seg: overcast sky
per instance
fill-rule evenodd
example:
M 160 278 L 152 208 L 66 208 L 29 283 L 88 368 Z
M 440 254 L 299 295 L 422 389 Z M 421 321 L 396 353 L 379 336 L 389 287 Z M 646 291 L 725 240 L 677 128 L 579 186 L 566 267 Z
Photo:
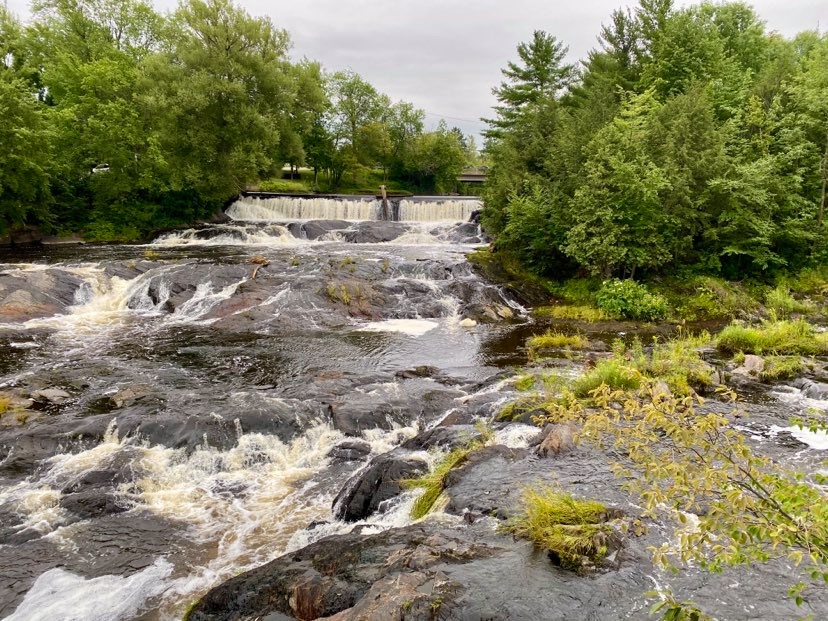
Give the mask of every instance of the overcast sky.
M 515 47 L 521 41 L 527 40 L 535 29 L 546 30 L 568 44 L 572 61 L 585 57 L 588 50 L 596 46 L 596 34 L 613 9 L 630 3 L 623 0 L 463 0 L 269 0 L 236 0 L 252 14 L 270 16 L 274 24 L 290 31 L 293 42 L 292 55 L 319 60 L 328 70 L 353 69 L 393 99 L 410 101 L 427 112 L 428 125 L 434 125 L 441 117 L 469 133 L 478 133 L 482 127 L 479 118 L 489 116 L 494 100 L 490 91 L 500 80 L 500 68 L 516 56 Z M 757 0 L 751 3 L 770 29 L 790 36 L 802 30 L 828 27 L 828 0 Z M 9 8 L 26 17 L 28 0 L 7 0 Z M 153 0 L 161 10 L 174 8 L 177 0 Z

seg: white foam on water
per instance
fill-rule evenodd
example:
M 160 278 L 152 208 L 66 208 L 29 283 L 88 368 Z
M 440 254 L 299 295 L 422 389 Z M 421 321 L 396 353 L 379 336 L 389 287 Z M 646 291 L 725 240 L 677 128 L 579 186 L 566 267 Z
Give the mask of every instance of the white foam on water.
M 163 558 L 158 558 L 154 564 L 130 576 L 107 575 L 88 579 L 59 568 L 52 569 L 39 576 L 18 607 L 5 621 L 36 621 L 40 620 L 59 621 L 116 621 L 132 618 L 141 610 L 146 601 L 164 592 L 167 577 L 171 574 L 173 566 Z
M 218 246 L 272 246 L 279 247 L 303 245 L 309 241 L 295 238 L 286 227 L 274 224 L 260 229 L 251 229 L 241 226 L 224 225 L 218 229 L 226 232 L 208 237 L 204 236 L 204 230 L 198 229 L 191 229 L 169 233 L 161 236 L 150 244 L 150 246 L 161 247 Z
M 203 320 L 201 319 L 222 302 L 230 298 L 243 283 L 248 279 L 243 277 L 240 281 L 228 285 L 214 292 L 212 282 L 200 283 L 192 297 L 175 309 L 171 316 L 165 319 L 165 323 L 169 324 L 192 323 L 210 323 L 214 321 L 209 319 Z
M 776 398 L 785 403 L 790 405 L 799 407 L 803 410 L 811 409 L 822 410 L 828 410 L 828 401 L 810 398 L 805 396 L 801 390 L 790 386 L 778 386 L 771 392 Z
M 435 321 L 420 319 L 390 319 L 390 320 L 370 322 L 361 326 L 358 330 L 363 331 L 386 332 L 396 332 L 406 334 L 412 336 L 421 336 L 440 326 L 439 323 Z
M 771 435 L 775 435 L 782 432 L 788 432 L 791 436 L 815 450 L 828 450 L 828 432 L 822 430 L 812 431 L 806 428 L 802 428 L 794 426 L 788 427 L 782 427 L 774 425 L 770 428 Z
M 49 533 L 66 522 L 70 514 L 59 505 L 60 491 L 68 482 L 88 471 L 96 470 L 121 449 L 122 444 L 118 437 L 115 419 L 109 424 L 101 443 L 90 449 L 76 453 L 66 453 L 55 455 L 44 462 L 44 473 L 35 480 L 28 479 L 13 486 L 0 490 L 0 504 L 8 504 L 23 518 L 22 522 L 13 528 L 17 531 L 34 530 L 42 534 Z
M 441 245 L 447 243 L 430 233 L 422 231 L 410 231 L 402 235 L 391 241 L 383 243 L 390 245 Z
M 496 430 L 494 438 L 494 444 L 504 445 L 510 448 L 527 448 L 530 440 L 537 436 L 540 430 L 537 426 L 522 424 L 510 424 L 502 429 Z

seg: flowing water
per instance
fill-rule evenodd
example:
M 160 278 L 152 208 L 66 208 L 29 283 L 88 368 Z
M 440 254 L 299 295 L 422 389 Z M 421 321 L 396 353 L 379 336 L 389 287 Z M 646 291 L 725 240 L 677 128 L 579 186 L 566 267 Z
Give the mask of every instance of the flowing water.
M 460 319 L 482 308 L 508 308 L 519 316 L 521 309 L 497 288 L 475 277 L 464 256 L 481 242 L 477 225 L 465 223 L 472 202 L 401 204 L 401 213 L 418 222 L 376 222 L 376 205 L 368 201 L 243 199 L 228 210 L 234 222 L 170 233 L 145 246 L 93 246 L 19 250 L 0 256 L 0 395 L 10 395 L 27 409 L 8 405 L 0 423 L 0 616 L 12 619 L 175 619 L 211 585 L 323 536 L 355 528 L 333 519 L 330 505 L 343 484 L 373 456 L 389 450 L 458 407 L 492 408 L 497 396 L 489 380 L 513 359 L 512 325 L 461 327 Z M 369 531 L 406 523 L 411 496 L 406 494 L 358 527 Z M 361 457 L 342 457 L 339 448 L 355 445 Z

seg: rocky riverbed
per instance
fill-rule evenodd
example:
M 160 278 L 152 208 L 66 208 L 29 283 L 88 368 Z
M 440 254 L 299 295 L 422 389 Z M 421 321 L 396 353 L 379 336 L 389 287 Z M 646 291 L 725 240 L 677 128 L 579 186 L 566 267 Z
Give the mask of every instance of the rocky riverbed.
M 669 589 L 720 619 L 790 619 L 828 616 L 828 596 L 816 591 L 800 609 L 784 596 L 793 571 L 784 561 L 712 574 L 691 568 L 674 575 L 652 565 L 648 548 L 675 536 L 674 524 L 644 519 L 646 528 L 629 531 L 601 569 L 584 576 L 560 567 L 543 551 L 502 531 L 502 524 L 519 510 L 523 485 L 546 482 L 581 497 L 599 499 L 633 522 L 642 510 L 610 470 L 614 456 L 523 421 L 497 421 L 499 410 L 515 395 L 514 370 L 528 363 L 523 341 L 549 325 L 528 315 L 519 296 L 475 275 L 465 256 L 483 241 L 475 224 L 305 220 L 214 225 L 165 235 L 148 246 L 94 246 L 6 251 L 0 258 L 0 391 L 5 404 L 0 426 L 0 617 L 14 619 L 312 619 L 645 619 L 653 598 L 645 593 Z M 828 410 L 828 376 L 821 361 L 802 379 L 779 385 L 763 384 L 711 356 L 710 363 L 737 381 L 748 415 L 734 420 L 759 450 L 804 470 L 819 470 L 827 448 L 821 437 L 791 428 L 789 419 L 811 408 Z M 423 520 L 413 521 L 409 512 L 418 493 L 400 483 L 429 470 L 442 454 L 481 435 L 484 424 L 493 427 L 494 436 L 449 476 L 437 508 Z M 589 331 L 596 356 L 617 338 L 649 334 L 651 327 L 562 323 L 558 330 Z M 561 369 L 578 374 L 587 361 L 561 358 Z M 706 406 L 730 415 L 733 406 L 711 399 Z

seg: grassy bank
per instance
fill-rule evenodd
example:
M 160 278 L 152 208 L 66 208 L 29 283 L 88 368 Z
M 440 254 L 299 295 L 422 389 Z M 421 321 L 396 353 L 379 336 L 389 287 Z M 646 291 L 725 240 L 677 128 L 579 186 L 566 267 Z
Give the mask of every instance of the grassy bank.
M 788 318 L 825 316 L 828 299 L 828 268 L 809 268 L 794 275 L 781 275 L 769 282 L 747 281 L 727 281 L 721 278 L 703 275 L 654 279 L 643 283 L 614 279 L 606 281 L 596 277 L 576 278 L 559 281 L 532 273 L 511 253 L 485 248 L 471 254 L 468 259 L 486 277 L 507 286 L 529 303 L 535 305 L 533 313 L 537 318 L 593 323 L 612 320 L 690 322 L 736 319 Z

